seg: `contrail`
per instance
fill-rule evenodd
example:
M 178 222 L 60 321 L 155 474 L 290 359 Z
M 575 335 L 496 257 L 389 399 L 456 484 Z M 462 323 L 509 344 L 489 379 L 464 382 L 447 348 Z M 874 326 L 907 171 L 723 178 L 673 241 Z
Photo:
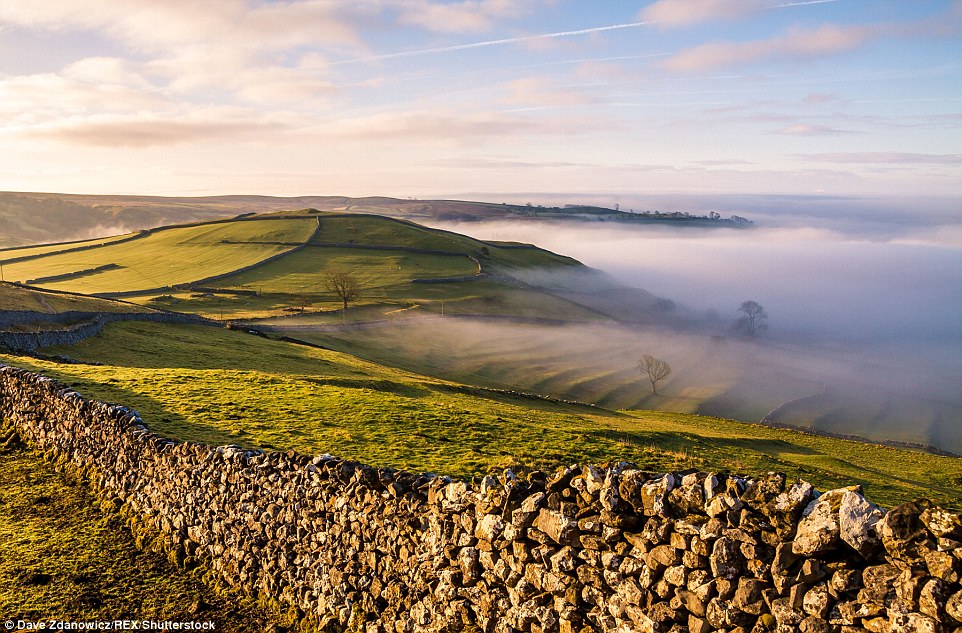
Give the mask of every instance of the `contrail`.
M 330 62 L 334 65 L 402 58 L 416 56 L 460 51 L 495 46 L 499 46 L 537 40 L 570 37 L 615 30 L 636 28 L 653 24 L 658 21 L 650 20 L 646 21 L 610 25 L 574 30 L 490 40 L 450 46 L 422 49 L 375 55 L 371 56 Z M 800 0 L 766 7 L 769 9 L 837 2 L 841 0 Z
M 653 23 L 653 21 L 643 21 L 575 30 L 483 41 L 457 45 L 384 54 L 354 59 L 337 61 L 331 64 L 339 64 L 372 61 L 441 53 L 518 43 L 537 40 L 576 36 L 607 31 L 641 27 Z
M 769 9 L 790 7 L 810 5 L 836 2 L 840 0 L 803 0 L 801 1 L 784 3 L 767 7 L 765 7 Z

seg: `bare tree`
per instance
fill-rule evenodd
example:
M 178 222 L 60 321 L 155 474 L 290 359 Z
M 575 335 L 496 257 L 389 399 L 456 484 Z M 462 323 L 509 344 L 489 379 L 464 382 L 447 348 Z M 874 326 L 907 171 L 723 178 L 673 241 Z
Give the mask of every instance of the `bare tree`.
M 325 272 L 324 279 L 327 290 L 336 295 L 343 302 L 342 321 L 346 321 L 346 313 L 349 302 L 357 299 L 360 294 L 360 285 L 359 281 L 355 275 L 349 272 L 339 269 L 333 269 Z
M 743 302 L 738 310 L 744 314 L 739 320 L 737 325 L 739 329 L 745 330 L 749 337 L 754 338 L 758 333 L 767 328 L 766 320 L 769 317 L 763 307 L 758 302 L 751 300 Z
M 656 384 L 670 375 L 672 371 L 670 364 L 663 360 L 658 359 L 649 354 L 644 354 L 638 366 L 641 372 L 647 376 L 651 384 L 652 394 L 657 395 Z

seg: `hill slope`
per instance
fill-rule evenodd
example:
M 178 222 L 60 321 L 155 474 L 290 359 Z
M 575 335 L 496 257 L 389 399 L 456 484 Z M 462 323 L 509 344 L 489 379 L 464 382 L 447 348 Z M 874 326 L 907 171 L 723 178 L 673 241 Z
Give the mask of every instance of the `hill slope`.
M 954 507 L 962 477 L 962 460 L 803 434 L 713 418 L 658 412 L 617 413 L 597 408 L 437 380 L 370 363 L 345 354 L 213 328 L 128 322 L 111 324 L 101 334 L 78 345 L 46 350 L 92 364 L 57 364 L 35 359 L 0 355 L 0 361 L 44 372 L 78 388 L 84 395 L 135 407 L 155 431 L 181 439 L 315 453 L 327 452 L 373 464 L 462 476 L 480 475 L 503 467 L 547 469 L 575 462 L 599 462 L 624 459 L 655 471 L 689 468 L 757 473 L 779 470 L 808 479 L 824 489 L 861 482 L 872 498 L 888 505 L 923 495 Z
M 153 229 L 121 238 L 0 251 L 5 278 L 45 288 L 111 296 L 123 296 L 148 305 L 209 316 L 234 319 L 285 315 L 295 308 L 308 308 L 316 323 L 336 319 L 337 298 L 328 290 L 324 275 L 331 270 L 346 270 L 358 278 L 362 295 L 349 316 L 354 320 L 378 319 L 396 313 L 441 312 L 501 316 L 588 321 L 607 318 L 607 314 L 549 287 L 596 285 L 603 276 L 572 259 L 525 244 L 484 241 L 383 216 L 321 212 L 311 209 Z M 656 299 L 638 290 L 642 302 L 653 303 Z

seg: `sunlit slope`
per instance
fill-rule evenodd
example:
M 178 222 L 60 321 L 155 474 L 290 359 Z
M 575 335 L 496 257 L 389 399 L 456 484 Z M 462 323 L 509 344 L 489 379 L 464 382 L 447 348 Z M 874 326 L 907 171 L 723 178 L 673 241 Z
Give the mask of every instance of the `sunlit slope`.
M 941 399 L 925 399 L 916 396 L 890 393 L 865 385 L 858 385 L 848 389 L 828 389 L 816 395 L 789 401 L 767 417 L 771 422 L 804 428 L 811 428 L 821 432 L 884 437 L 894 441 L 923 443 L 958 453 L 962 453 L 962 408 L 962 404 Z
M 397 251 L 372 251 L 353 248 L 321 248 L 309 247 L 257 268 L 219 280 L 218 287 L 286 293 L 324 292 L 326 288 L 320 273 L 326 270 L 337 269 L 352 271 L 366 292 L 409 283 L 414 279 L 459 277 L 476 276 L 479 272 L 477 264 L 467 257 L 456 255 L 442 255 Z
M 406 221 L 375 215 L 358 214 L 332 214 L 319 217 L 319 231 L 312 242 L 318 244 L 349 244 L 361 246 L 399 247 L 450 253 L 458 253 L 478 259 L 485 270 L 509 271 L 513 269 L 544 268 L 555 268 L 559 266 L 582 267 L 576 260 L 528 245 L 512 243 L 482 241 L 460 234 L 426 227 Z
M 485 242 L 454 233 L 424 227 L 402 220 L 364 214 L 326 214 L 311 210 L 278 214 L 273 217 L 310 217 L 318 229 L 305 248 L 288 253 L 250 269 L 220 276 L 216 281 L 204 284 L 205 293 L 161 291 L 135 299 L 158 307 L 222 318 L 236 319 L 290 316 L 291 309 L 310 308 L 300 321 L 321 324 L 344 319 L 352 321 L 380 320 L 403 312 L 407 316 L 423 313 L 476 314 L 494 317 L 548 318 L 584 321 L 605 317 L 588 307 L 544 291 L 528 280 L 546 275 L 569 280 L 597 274 L 575 260 L 530 245 Z M 327 287 L 325 274 L 332 269 L 346 270 L 356 278 L 361 288 L 347 315 L 340 314 L 341 302 Z
M 4 249 L 0 249 L 0 260 L 7 261 L 72 250 L 97 248 L 117 241 L 129 239 L 139 234 L 130 233 L 80 241 L 59 243 Z
M 278 219 L 261 219 L 186 226 L 155 231 L 134 240 L 83 251 L 50 254 L 46 256 L 3 266 L 6 279 L 28 282 L 41 287 L 85 293 L 114 293 L 146 290 L 187 283 L 230 272 L 292 249 L 309 238 L 316 227 L 316 220 L 309 217 Z
M 962 397 L 950 402 L 943 394 L 952 394 L 950 370 L 940 384 L 906 385 L 881 374 L 873 384 L 865 380 L 874 371 L 873 358 L 841 346 L 823 347 L 708 335 L 676 329 L 625 327 L 602 322 L 565 326 L 480 322 L 448 318 L 417 322 L 401 322 L 370 330 L 313 331 L 297 330 L 297 337 L 376 361 L 436 377 L 498 388 L 514 388 L 558 398 L 573 399 L 615 409 L 639 408 L 702 414 L 755 422 L 762 420 L 837 434 L 926 445 L 962 454 Z M 654 395 L 638 368 L 639 358 L 647 352 L 670 363 L 672 372 Z M 825 368 L 834 368 L 834 374 L 826 374 Z
M 397 286 L 403 286 L 414 281 L 475 277 L 485 273 L 509 272 L 529 269 L 581 267 L 576 261 L 538 248 L 482 242 L 466 236 L 428 228 L 407 222 L 378 216 L 358 215 L 323 215 L 318 217 L 318 230 L 309 247 L 252 270 L 218 280 L 218 287 L 225 288 L 256 289 L 265 292 L 296 293 L 325 291 L 320 272 L 334 268 L 351 271 L 358 279 L 366 296 L 386 296 L 382 291 Z M 395 298 L 416 297 L 422 290 L 407 287 L 391 295 Z
M 146 312 L 150 309 L 123 302 L 84 296 L 43 291 L 15 286 L 9 283 L 0 283 L 0 311 L 26 311 L 50 314 L 72 311 L 87 312 Z
M 811 480 L 823 488 L 860 482 L 877 501 L 890 504 L 924 494 L 944 503 L 958 504 L 957 489 L 962 480 L 962 461 L 691 415 L 651 412 L 626 415 L 450 383 L 380 366 L 348 355 L 260 338 L 222 329 L 140 323 L 110 324 L 103 334 L 78 345 L 46 350 L 105 365 L 53 364 L 34 359 L 0 356 L 0 360 L 45 372 L 79 388 L 85 395 L 132 406 L 160 433 L 184 439 L 331 454 L 375 464 L 467 476 L 507 466 L 549 468 L 577 461 L 631 460 L 649 469 L 683 468 L 728 469 L 751 473 L 780 470 Z
M 367 331 L 297 331 L 298 337 L 387 364 L 430 375 L 493 387 L 511 387 L 559 398 L 573 399 L 614 409 L 651 408 L 693 413 L 705 402 L 735 388 L 747 368 L 758 362 L 753 356 L 753 346 L 737 340 L 713 340 L 708 337 L 656 329 L 621 328 L 609 323 L 548 327 L 516 323 L 509 324 L 477 322 L 455 319 L 436 319 L 431 321 L 402 323 Z M 639 358 L 646 352 L 669 361 L 674 371 L 654 396 L 638 369 Z M 797 388 L 768 395 L 755 393 L 755 419 L 759 419 L 779 403 L 806 395 L 819 387 L 796 380 Z

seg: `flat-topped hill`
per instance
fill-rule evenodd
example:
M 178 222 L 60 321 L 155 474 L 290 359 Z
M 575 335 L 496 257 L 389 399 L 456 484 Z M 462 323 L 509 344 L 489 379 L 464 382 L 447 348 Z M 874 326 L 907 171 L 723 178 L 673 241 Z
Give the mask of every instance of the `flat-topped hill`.
M 393 313 L 440 312 L 536 318 L 547 313 L 558 319 L 582 321 L 606 318 L 587 303 L 548 291 L 531 279 L 564 276 L 582 285 L 597 282 L 603 276 L 572 259 L 526 244 L 478 240 L 470 237 L 378 215 L 326 212 L 309 209 L 268 214 L 247 214 L 230 219 L 156 228 L 113 238 L 0 250 L 5 279 L 46 289 L 124 298 L 150 306 L 220 318 L 280 317 L 298 311 L 319 322 L 335 318 L 339 303 L 324 281 L 328 270 L 348 271 L 359 282 L 360 294 L 347 317 L 353 320 L 378 319 Z M 637 290 L 650 303 L 654 299 Z

